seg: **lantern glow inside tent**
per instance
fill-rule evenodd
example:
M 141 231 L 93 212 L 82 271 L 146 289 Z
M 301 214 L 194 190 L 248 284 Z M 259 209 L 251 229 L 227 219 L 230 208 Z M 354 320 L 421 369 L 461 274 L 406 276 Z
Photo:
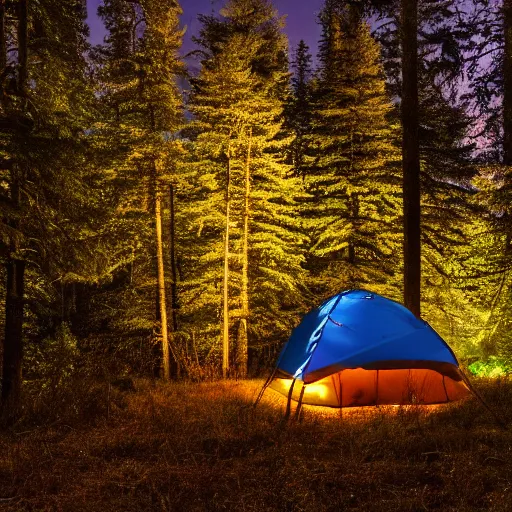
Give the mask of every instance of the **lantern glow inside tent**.
M 306 315 L 294 331 L 281 353 L 269 384 L 271 388 L 303 404 L 336 407 L 413 404 L 437 404 L 458 400 L 468 395 L 469 391 L 455 356 L 447 344 L 426 322 L 417 318 L 401 304 L 366 290 L 351 290 L 336 295 Z

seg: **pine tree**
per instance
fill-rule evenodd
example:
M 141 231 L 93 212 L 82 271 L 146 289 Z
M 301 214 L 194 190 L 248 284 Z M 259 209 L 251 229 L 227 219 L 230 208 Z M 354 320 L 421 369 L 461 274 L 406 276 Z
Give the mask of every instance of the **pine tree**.
M 291 159 L 294 171 L 298 175 L 303 176 L 303 168 L 304 157 L 307 152 L 306 144 L 307 136 L 311 128 L 311 109 L 312 93 L 311 82 L 313 74 L 311 61 L 312 57 L 309 51 L 309 48 L 302 39 L 297 46 L 294 62 L 292 60 L 291 66 L 294 73 L 291 81 L 293 94 L 290 99 L 287 105 L 286 110 L 287 125 L 295 136 L 291 146 Z
M 371 37 L 368 26 L 343 5 L 336 2 L 326 2 L 321 18 L 323 34 L 320 50 L 320 72 L 315 84 L 313 109 L 312 132 L 308 140 L 309 152 L 305 184 L 314 197 L 310 214 L 317 221 L 313 232 L 311 253 L 316 260 L 311 262 L 316 272 L 326 283 L 324 293 L 355 287 L 386 288 L 392 280 L 398 264 L 396 258 L 400 238 L 398 222 L 400 207 L 400 195 L 398 165 L 398 152 L 396 148 L 396 130 L 388 119 L 392 108 L 386 94 L 378 46 Z
M 422 301 L 425 317 L 434 322 L 448 325 L 451 321 L 448 317 L 460 314 L 454 306 L 451 294 L 454 290 L 463 261 L 456 254 L 463 254 L 465 245 L 470 242 L 463 225 L 471 215 L 472 180 L 475 170 L 472 160 L 473 144 L 468 144 L 467 139 L 471 126 L 471 120 L 467 113 L 467 103 L 460 100 L 457 90 L 463 67 L 463 49 L 467 39 L 467 32 L 459 27 L 458 0 L 445 0 L 441 1 L 421 0 L 418 4 L 418 82 L 420 169 L 421 183 Z M 383 61 L 390 93 L 401 102 L 402 76 L 402 50 L 400 44 L 399 2 L 395 0 L 367 2 L 380 12 L 382 25 L 376 24 L 375 34 L 383 48 Z
M 64 320 L 63 315 L 56 313 L 67 274 L 76 270 L 80 263 L 79 255 L 86 229 L 85 214 L 91 211 L 94 200 L 94 183 L 87 160 L 88 145 L 84 131 L 91 119 L 92 91 L 87 80 L 84 53 L 87 48 L 84 6 L 81 1 L 69 2 L 57 9 L 53 2 L 43 1 L 36 3 L 22 1 L 2 8 L 1 48 L 17 47 L 17 55 L 1 56 L 3 87 L 0 121 L 3 143 L 3 177 L 6 187 L 2 193 L 3 217 L 6 221 L 1 226 L 4 241 L 8 238 L 6 263 L 8 279 L 2 385 L 2 412 L 6 421 L 14 420 L 19 409 L 22 375 L 23 343 L 32 341 L 23 330 L 24 312 L 38 319 L 37 326 L 31 325 L 32 336 L 40 336 L 46 325 L 55 328 L 55 323 Z
M 179 357 L 173 338 L 168 334 L 166 273 L 164 264 L 163 215 L 168 196 L 163 194 L 173 176 L 180 147 L 174 136 L 182 124 L 182 99 L 177 84 L 177 78 L 184 70 L 178 55 L 182 34 L 178 26 L 181 9 L 175 0 L 160 2 L 149 0 L 133 2 L 122 0 L 106 0 L 99 10 L 108 31 L 106 44 L 96 49 L 94 57 L 97 64 L 101 101 L 105 108 L 104 122 L 98 126 L 98 137 L 112 151 L 105 155 L 105 176 L 110 178 L 109 187 L 115 207 L 112 222 L 105 226 L 102 235 L 111 239 L 117 260 L 103 279 L 110 278 L 130 266 L 130 286 L 125 300 L 133 301 L 136 289 L 146 298 L 136 317 L 125 318 L 125 323 L 138 328 L 152 329 L 154 324 L 158 324 L 162 350 L 162 361 L 165 380 L 171 376 L 171 361 L 177 368 Z M 133 267 L 144 268 L 137 283 L 133 281 Z M 156 259 L 155 269 L 150 264 Z M 150 292 L 156 288 L 156 297 Z M 156 304 L 156 310 L 149 305 Z M 130 309 L 130 316 L 136 313 Z
M 475 107 L 480 116 L 478 136 L 482 137 L 483 149 L 480 153 L 481 164 L 478 178 L 476 182 L 478 189 L 477 199 L 484 210 L 482 223 L 487 228 L 485 232 L 488 242 L 486 249 L 479 247 L 485 254 L 484 262 L 476 268 L 485 291 L 481 304 L 487 314 L 485 326 L 480 337 L 480 347 L 485 355 L 498 355 L 508 363 L 512 362 L 512 340 L 509 335 L 511 319 L 509 303 L 512 292 L 510 281 L 511 245 L 512 237 L 510 203 L 510 193 L 512 154 L 512 1 L 493 2 L 474 1 L 474 10 L 468 12 L 465 27 L 472 37 L 467 47 L 471 85 L 469 96 L 476 98 Z M 486 35 L 485 39 L 478 36 L 481 31 Z
M 225 19 L 203 18 L 203 28 L 199 41 L 205 54 L 201 73 L 195 85 L 190 107 L 195 115 L 194 158 L 189 167 L 200 188 L 188 214 L 190 229 L 199 235 L 194 244 L 200 249 L 191 264 L 183 287 L 192 328 L 195 323 L 204 338 L 219 333 L 220 304 L 224 306 L 223 326 L 230 326 L 229 339 L 224 339 L 224 344 L 235 345 L 237 374 L 247 374 L 247 347 L 256 343 L 281 341 L 293 323 L 296 310 L 301 301 L 300 285 L 303 277 L 300 226 L 293 216 L 298 183 L 281 157 L 289 140 L 280 136 L 287 76 L 282 60 L 285 48 L 279 20 L 268 2 L 237 0 L 230 2 L 221 12 Z M 228 301 L 224 301 L 218 287 L 221 282 L 228 291 Z M 222 279 L 222 269 L 229 267 L 229 272 Z M 211 348 L 211 339 L 206 341 L 207 348 Z M 226 214 L 229 202 L 229 220 Z

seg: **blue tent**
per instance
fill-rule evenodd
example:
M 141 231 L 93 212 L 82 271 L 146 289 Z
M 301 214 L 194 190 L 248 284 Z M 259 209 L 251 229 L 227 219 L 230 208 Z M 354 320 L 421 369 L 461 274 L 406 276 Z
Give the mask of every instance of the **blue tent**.
M 276 368 L 269 383 L 270 387 L 304 404 L 343 407 L 388 404 L 427 404 L 447 402 L 460 399 L 469 393 L 455 355 L 445 341 L 424 321 L 415 317 L 410 311 L 400 304 L 377 294 L 362 290 L 349 290 L 328 299 L 319 307 L 308 313 L 294 331 L 280 354 Z

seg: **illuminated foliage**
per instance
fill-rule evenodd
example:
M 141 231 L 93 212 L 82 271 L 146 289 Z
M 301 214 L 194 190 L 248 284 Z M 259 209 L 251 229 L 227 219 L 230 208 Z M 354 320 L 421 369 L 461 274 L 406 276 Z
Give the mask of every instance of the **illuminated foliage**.
M 182 35 L 178 20 L 181 10 L 174 0 L 161 1 L 143 0 L 132 2 L 121 0 L 108 0 L 98 9 L 108 31 L 104 45 L 95 48 L 93 55 L 96 67 L 97 94 L 102 116 L 95 125 L 93 134 L 100 159 L 98 171 L 102 174 L 104 191 L 104 205 L 110 215 L 98 229 L 98 248 L 90 269 L 98 283 L 114 282 L 114 286 L 102 288 L 99 296 L 92 300 L 105 300 L 112 308 L 97 310 L 94 324 L 98 325 L 102 336 L 115 336 L 120 331 L 127 340 L 142 336 L 151 337 L 154 330 L 160 332 L 156 294 L 156 277 L 154 219 L 156 202 L 174 176 L 175 160 L 182 149 L 176 135 L 183 123 L 183 110 L 181 93 L 177 85 L 178 76 L 183 73 L 183 66 L 178 56 Z
M 17 302 L 18 348 L 23 340 L 28 353 L 26 378 L 51 380 L 54 368 L 68 379 L 87 351 L 109 354 L 113 373 L 158 371 L 163 314 L 168 313 L 171 345 L 189 378 L 218 376 L 224 317 L 229 318 L 230 367 L 239 376 L 245 376 L 248 364 L 272 360 L 301 314 L 317 302 L 316 297 L 353 287 L 364 287 L 400 300 L 402 283 L 402 205 L 399 116 L 402 72 L 399 38 L 399 0 L 327 0 L 319 18 L 323 30 L 317 69 L 303 40 L 293 54 L 290 74 L 284 23 L 269 0 L 229 0 L 217 15 L 203 15 L 196 39 L 200 70 L 189 81 L 186 125 L 182 98 L 185 70 L 179 54 L 183 31 L 178 24 L 181 10 L 176 0 L 104 0 L 98 10 L 106 29 L 105 43 L 90 49 L 83 0 L 0 2 L 1 33 L 0 164 L 0 260 L 11 270 L 22 261 L 26 303 Z M 419 78 L 422 209 L 422 315 L 467 359 L 488 361 L 475 366 L 477 374 L 500 375 L 512 362 L 511 220 L 512 104 L 512 50 L 512 1 L 419 0 Z M 176 237 L 171 261 L 169 184 L 173 184 Z M 161 299 L 178 284 L 179 295 L 165 308 Z M 157 245 L 164 272 L 157 292 Z M 223 313 L 224 274 L 227 262 L 227 313 Z M 163 222 L 163 237 L 155 238 L 157 219 Z
M 286 111 L 287 125 L 294 135 L 294 139 L 291 145 L 291 160 L 295 174 L 301 176 L 305 173 L 303 168 L 305 155 L 307 152 L 307 136 L 311 130 L 312 114 L 312 85 L 311 81 L 313 76 L 312 63 L 311 65 L 312 57 L 309 51 L 309 48 L 302 39 L 296 49 L 294 60 L 291 63 L 293 74 L 291 81 L 292 87 L 292 94 L 286 106 Z
M 395 273 L 399 265 L 398 253 L 401 238 L 399 218 L 401 207 L 398 138 L 397 129 L 390 120 L 392 106 L 385 91 L 385 79 L 380 63 L 379 47 L 370 34 L 369 27 L 358 19 L 352 20 L 346 10 L 329 2 L 320 16 L 324 33 L 320 54 L 321 65 L 315 82 L 311 133 L 307 139 L 308 153 L 304 163 L 306 188 L 314 197 L 308 212 L 314 223 L 312 234 L 311 263 L 313 270 L 324 284 L 324 294 L 354 287 L 369 287 L 377 291 L 386 289 L 388 296 L 397 296 Z
M 459 319 L 473 313 L 468 294 L 462 291 L 463 256 L 469 245 L 471 233 L 466 230 L 468 219 L 472 219 L 471 197 L 474 190 L 471 184 L 475 171 L 473 160 L 474 145 L 468 139 L 471 123 L 466 103 L 460 100 L 460 79 L 463 67 L 463 48 L 468 34 L 459 26 L 461 4 L 456 0 L 418 0 L 419 26 L 418 41 L 419 67 L 418 84 L 419 106 L 419 134 L 421 175 L 422 313 L 432 324 L 441 326 L 441 333 L 451 344 L 465 333 L 453 327 L 462 325 Z M 386 73 L 388 89 L 399 105 L 401 94 L 401 55 L 399 25 L 400 2 L 396 0 L 375 1 L 369 0 L 366 4 L 373 8 L 372 13 L 378 17 L 375 26 L 375 36 L 382 46 L 383 64 Z
M 248 2 L 241 0 L 230 2 L 222 11 L 223 19 L 203 17 L 203 27 L 199 41 L 205 54 L 201 73 L 195 82 L 190 108 L 195 117 L 191 128 L 193 155 L 186 168 L 195 186 L 193 200 L 184 214 L 189 228 L 188 240 L 194 250 L 189 252 L 186 279 L 183 285 L 183 310 L 201 334 L 204 350 L 212 352 L 211 344 L 216 341 L 222 319 L 223 248 L 226 225 L 226 201 L 230 200 L 229 279 L 229 307 L 233 347 L 237 347 L 242 320 L 247 320 L 250 345 L 282 341 L 295 321 L 297 308 L 303 302 L 301 286 L 304 280 L 302 248 L 303 238 L 300 232 L 300 220 L 295 215 L 297 205 L 295 200 L 300 194 L 300 182 L 292 176 L 290 167 L 283 162 L 289 140 L 282 135 L 283 95 L 286 90 L 287 74 L 284 57 L 286 48 L 279 18 L 267 2 Z M 248 266 L 248 311 L 244 311 L 244 283 L 243 265 L 246 257 Z M 245 227 L 247 176 L 249 180 L 248 213 L 248 230 Z M 243 254 L 244 237 L 248 236 L 248 255 Z
M 0 201 L 2 213 L 0 255 L 10 274 L 16 278 L 17 295 L 9 285 L 5 303 L 3 354 L 2 396 L 4 413 L 16 415 L 16 396 L 9 396 L 11 391 L 18 395 L 21 386 L 23 346 L 30 346 L 56 329 L 67 318 L 68 308 L 63 306 L 69 274 L 76 273 L 82 264 L 89 228 L 88 216 L 95 213 L 96 181 L 88 162 L 90 146 L 84 132 L 94 113 L 92 87 L 87 78 L 84 54 L 87 48 L 84 8 L 80 2 L 69 2 L 57 9 L 53 2 L 43 0 L 39 2 L 14 2 L 1 7 L 2 28 L 0 50 L 2 89 L 0 104 L 0 176 L 1 184 Z M 24 289 L 24 297 L 18 292 Z

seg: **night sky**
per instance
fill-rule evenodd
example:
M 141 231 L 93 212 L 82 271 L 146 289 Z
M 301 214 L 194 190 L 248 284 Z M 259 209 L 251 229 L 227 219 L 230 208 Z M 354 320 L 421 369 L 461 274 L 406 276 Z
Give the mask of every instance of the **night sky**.
M 295 48 L 300 39 L 304 39 L 311 49 L 313 54 L 316 53 L 316 48 L 320 33 L 320 29 L 316 22 L 318 13 L 324 0 L 274 0 L 274 5 L 281 15 L 286 15 L 286 32 L 289 37 L 291 51 Z M 226 0 L 180 0 L 183 9 L 182 24 L 187 27 L 183 50 L 184 54 L 192 49 L 191 36 L 199 30 L 199 24 L 196 16 L 201 13 L 206 14 L 218 11 L 224 4 Z M 102 0 L 87 0 L 89 14 L 88 21 L 91 28 L 91 43 L 96 44 L 101 43 L 104 33 L 102 25 L 96 14 L 97 8 Z

